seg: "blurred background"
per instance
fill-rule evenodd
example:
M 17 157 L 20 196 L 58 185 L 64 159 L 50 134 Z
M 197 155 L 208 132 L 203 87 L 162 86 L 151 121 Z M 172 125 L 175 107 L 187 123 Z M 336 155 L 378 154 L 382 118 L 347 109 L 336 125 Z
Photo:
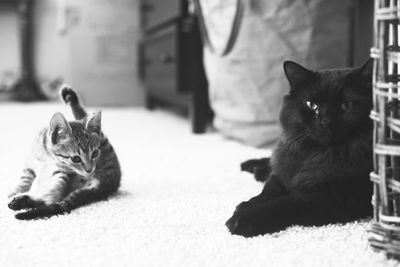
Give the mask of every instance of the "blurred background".
M 143 105 L 143 91 L 138 75 L 138 43 L 141 37 L 140 14 L 140 3 L 136 1 L 111 1 L 93 0 L 87 1 L 55 0 L 17 0 L 5 1 L 1 0 L 0 5 L 0 28 L 1 44 L 0 77 L 2 90 L 13 90 L 8 86 L 23 75 L 23 70 L 33 73 L 25 74 L 27 79 L 33 79 L 38 88 L 45 97 L 51 99 L 58 89 L 59 83 L 66 82 L 81 89 L 82 96 L 90 105 Z M 16 99 L 29 100 L 36 96 L 26 97 L 15 96 Z
M 35 266 L 98 266 L 375 266 L 394 266 L 393 261 L 384 261 L 381 254 L 373 254 L 366 246 L 367 220 L 323 227 L 295 227 L 270 236 L 246 239 L 231 236 L 224 224 L 239 202 L 259 194 L 263 186 L 246 173 L 240 173 L 240 163 L 251 158 L 268 157 L 272 152 L 270 145 L 281 135 L 278 118 L 282 98 L 289 90 L 282 66 L 284 60 L 293 60 L 310 69 L 349 67 L 359 65 L 369 57 L 373 30 L 373 0 L 0 0 L 0 171 L 0 226 L 3 230 L 0 245 L 1 266 Z M 89 112 L 102 109 L 102 127 L 118 155 L 123 175 L 120 192 L 105 202 L 90 205 L 54 219 L 17 222 L 6 201 L 9 191 L 18 180 L 31 144 L 40 129 L 48 125 L 53 114 L 61 111 L 69 120 L 73 118 L 70 108 L 58 99 L 59 86 L 65 83 L 77 90 Z
M 224 135 L 254 146 L 262 146 L 271 142 L 280 134 L 277 119 L 281 99 L 287 90 L 287 84 L 283 75 L 282 62 L 288 58 L 312 69 L 356 66 L 368 58 L 372 40 L 373 0 L 342 0 L 338 1 L 318 0 L 297 1 L 291 0 L 223 0 L 219 1 L 207 0 L 0 0 L 0 103 L 11 102 L 51 101 L 57 98 L 59 86 L 65 82 L 77 90 L 88 106 L 142 107 L 148 110 L 160 109 L 166 112 L 178 110 L 187 117 L 191 131 L 195 133 L 203 133 L 212 126 Z

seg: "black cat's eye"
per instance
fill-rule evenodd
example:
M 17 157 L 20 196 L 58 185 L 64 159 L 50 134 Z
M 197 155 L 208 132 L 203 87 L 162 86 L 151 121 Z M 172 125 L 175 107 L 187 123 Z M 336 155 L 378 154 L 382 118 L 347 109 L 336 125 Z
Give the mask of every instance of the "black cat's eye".
M 345 101 L 341 104 L 340 108 L 343 110 L 346 110 L 352 107 L 355 103 L 354 101 Z
M 73 156 L 72 158 L 71 156 L 71 161 L 75 163 L 81 163 L 82 161 L 81 157 L 77 156 Z
M 92 157 L 91 155 L 92 159 L 97 158 L 99 154 L 99 150 L 97 149 L 92 152 Z
M 306 100 L 305 103 L 309 108 L 315 111 L 318 109 L 318 105 L 315 103 L 309 100 Z

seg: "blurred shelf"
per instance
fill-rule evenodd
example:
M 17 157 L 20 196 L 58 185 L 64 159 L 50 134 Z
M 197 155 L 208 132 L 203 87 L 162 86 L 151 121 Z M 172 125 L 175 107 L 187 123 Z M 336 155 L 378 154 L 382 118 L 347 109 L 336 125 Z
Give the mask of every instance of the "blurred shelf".
M 202 44 L 196 18 L 189 8 L 189 1 L 185 0 L 142 0 L 142 18 L 144 37 L 141 43 L 141 74 L 146 90 L 146 107 L 152 109 L 161 104 L 176 108 L 182 108 L 188 112 L 193 133 L 204 133 L 212 117 L 212 113 L 208 99 L 208 87 L 203 65 Z
M 15 100 L 13 98 L 13 96 L 11 92 L 0 92 L 0 102 L 3 102 Z

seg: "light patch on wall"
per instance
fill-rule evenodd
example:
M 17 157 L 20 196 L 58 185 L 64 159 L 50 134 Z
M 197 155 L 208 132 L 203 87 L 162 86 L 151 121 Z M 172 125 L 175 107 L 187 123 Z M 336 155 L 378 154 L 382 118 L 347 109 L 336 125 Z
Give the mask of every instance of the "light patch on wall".
M 97 59 L 100 64 L 104 64 L 108 63 L 115 64 L 131 64 L 130 58 L 132 53 L 131 42 L 130 38 L 124 35 L 115 35 L 109 34 L 111 35 L 106 35 L 98 36 L 96 41 L 97 45 Z
M 79 23 L 70 29 L 67 37 L 69 42 L 69 54 L 71 61 L 71 85 L 81 91 L 81 95 L 89 104 L 98 105 L 142 105 L 144 101 L 144 91 L 139 80 L 138 61 L 138 44 L 140 36 L 139 11 L 138 1 L 124 0 L 90 0 L 84 1 L 72 0 L 68 2 L 69 8 L 75 9 L 79 15 Z
M 139 1 L 123 0 L 69 0 L 64 2 L 63 13 L 58 5 L 61 1 L 47 0 L 39 0 L 36 5 L 37 29 L 37 67 L 40 78 L 49 78 L 53 79 L 61 76 L 64 81 L 77 89 L 87 105 L 144 105 L 144 91 L 141 85 L 138 72 L 138 56 L 137 47 L 140 36 L 139 11 Z

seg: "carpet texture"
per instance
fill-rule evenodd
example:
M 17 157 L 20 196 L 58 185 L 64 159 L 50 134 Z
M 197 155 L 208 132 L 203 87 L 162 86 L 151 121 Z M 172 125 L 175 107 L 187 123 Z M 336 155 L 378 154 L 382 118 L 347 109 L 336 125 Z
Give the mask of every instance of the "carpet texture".
M 119 193 L 111 199 L 78 209 L 69 214 L 45 220 L 21 221 L 14 219 L 14 212 L 6 207 L 8 190 L 16 181 L 27 151 L 36 132 L 48 123 L 53 113 L 60 111 L 71 119 L 70 111 L 60 104 L 2 104 L 0 108 L 1 120 L 0 145 L 0 196 L 2 200 L 0 207 L 0 266 L 7 266 L 375 266 L 396 266 L 398 262 L 386 260 L 383 255 L 372 252 L 368 246 L 366 231 L 368 221 L 314 228 L 292 227 L 279 233 L 246 239 L 242 237 L 230 235 L 224 224 L 238 203 L 253 196 L 261 191 L 263 185 L 253 180 L 251 175 L 239 172 L 239 164 L 244 160 L 268 155 L 270 151 L 255 149 L 225 139 L 214 133 L 199 135 L 190 134 L 188 121 L 178 116 L 160 111 L 148 112 L 142 109 L 103 109 L 103 128 L 118 153 L 123 171 L 122 184 Z

